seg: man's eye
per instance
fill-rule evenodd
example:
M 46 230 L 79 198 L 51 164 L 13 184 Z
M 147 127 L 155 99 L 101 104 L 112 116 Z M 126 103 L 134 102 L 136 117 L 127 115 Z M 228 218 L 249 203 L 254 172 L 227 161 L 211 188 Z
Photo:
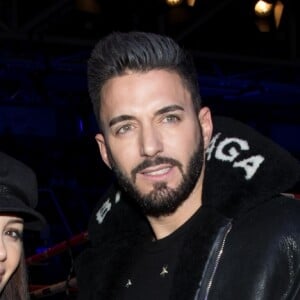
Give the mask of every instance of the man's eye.
M 5 235 L 6 235 L 17 241 L 18 240 L 22 240 L 22 236 L 23 236 L 21 231 L 13 229 L 9 230 L 8 229 L 5 233 Z
M 132 129 L 132 125 L 128 124 L 125 125 L 119 128 L 116 132 L 117 135 L 121 134 L 121 135 L 126 133 L 127 132 Z
M 164 118 L 164 122 L 168 123 L 172 123 L 177 122 L 181 119 L 176 115 L 168 115 Z

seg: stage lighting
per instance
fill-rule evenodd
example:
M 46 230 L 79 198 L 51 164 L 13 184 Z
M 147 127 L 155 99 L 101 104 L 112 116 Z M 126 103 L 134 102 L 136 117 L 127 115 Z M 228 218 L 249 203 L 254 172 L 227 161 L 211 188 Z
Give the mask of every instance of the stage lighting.
M 183 1 L 184 0 L 166 0 L 167 5 L 174 7 L 175 6 L 179 6 Z
M 275 1 L 267 0 L 258 0 L 255 5 L 254 7 L 254 11 L 256 18 L 255 17 L 255 22 L 258 28 L 261 32 L 267 32 L 271 31 L 272 27 L 278 29 L 282 16 L 284 8 L 284 6 L 283 2 L 279 0 Z
M 273 3 L 269 1 L 262 0 L 258 0 L 260 1 L 257 1 L 254 7 L 255 14 L 259 17 L 265 17 L 270 16 L 273 10 Z
M 188 6 L 193 7 L 194 7 L 194 6 L 196 2 L 196 0 L 188 0 L 186 1 Z

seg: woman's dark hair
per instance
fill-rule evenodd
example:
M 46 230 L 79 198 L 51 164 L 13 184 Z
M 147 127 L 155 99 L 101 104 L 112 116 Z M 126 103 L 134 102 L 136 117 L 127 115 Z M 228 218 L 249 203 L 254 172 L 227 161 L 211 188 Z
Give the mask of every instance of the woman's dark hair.
M 109 79 L 124 74 L 130 70 L 138 72 L 146 72 L 155 69 L 162 69 L 177 73 L 181 78 L 184 84 L 190 92 L 196 112 L 198 112 L 201 106 L 201 99 L 199 91 L 197 72 L 191 55 L 177 44 L 174 40 L 169 37 L 153 33 L 139 32 L 131 32 L 125 33 L 117 32 L 113 32 L 99 41 L 94 48 L 88 61 L 88 88 L 90 97 L 92 101 L 94 112 L 101 130 L 100 110 L 101 96 L 101 91 L 103 86 Z
M 16 270 L 8 281 L 1 294 L 0 299 L 1 300 L 29 300 L 30 298 L 29 296 L 28 289 L 27 272 L 26 263 L 24 255 L 24 251 L 22 251 L 20 262 Z

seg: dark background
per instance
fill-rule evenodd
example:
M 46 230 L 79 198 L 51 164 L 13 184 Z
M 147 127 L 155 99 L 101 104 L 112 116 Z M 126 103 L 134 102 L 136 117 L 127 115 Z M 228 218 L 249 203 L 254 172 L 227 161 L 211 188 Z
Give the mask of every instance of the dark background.
M 86 61 L 92 48 L 98 39 L 111 31 L 144 30 L 170 35 L 194 55 L 199 72 L 199 82 L 204 103 L 212 108 L 213 114 L 221 114 L 236 118 L 251 125 L 280 144 L 300 160 L 299 110 L 300 98 L 300 85 L 299 0 L 283 1 L 284 9 L 279 28 L 275 27 L 272 16 L 268 18 L 269 32 L 261 32 L 256 25 L 257 19 L 252 11 L 254 2 L 249 0 L 218 1 L 214 0 L 198 0 L 193 8 L 184 3 L 177 7 L 170 7 L 162 0 L 137 1 L 103 0 L 42 0 L 0 0 L 0 149 L 29 164 L 37 173 L 40 188 L 39 192 L 40 200 L 38 208 L 47 218 L 49 225 L 42 233 L 32 233 L 27 236 L 29 243 L 25 242 L 27 255 L 31 256 L 73 238 L 86 230 L 89 216 L 94 205 L 111 182 L 111 175 L 101 160 L 94 139 L 97 129 L 86 88 Z M 85 246 L 85 242 L 69 247 L 57 255 L 30 265 L 30 284 L 53 284 L 66 280 L 68 276 L 72 277 L 72 261 Z M 77 291 L 63 292 L 47 298 L 66 299 L 73 298 Z M 299 184 L 292 192 L 300 194 Z

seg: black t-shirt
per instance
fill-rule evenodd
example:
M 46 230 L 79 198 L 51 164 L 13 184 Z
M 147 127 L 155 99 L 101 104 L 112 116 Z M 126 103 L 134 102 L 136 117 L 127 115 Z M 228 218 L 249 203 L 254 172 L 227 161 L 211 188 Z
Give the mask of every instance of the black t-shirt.
M 164 300 L 169 299 L 173 277 L 175 272 L 180 248 L 190 225 L 197 216 L 197 212 L 193 217 L 182 226 L 170 235 L 162 239 L 154 241 L 148 241 L 141 245 L 134 264 L 122 280 L 122 287 L 121 294 L 116 298 L 122 300 Z

